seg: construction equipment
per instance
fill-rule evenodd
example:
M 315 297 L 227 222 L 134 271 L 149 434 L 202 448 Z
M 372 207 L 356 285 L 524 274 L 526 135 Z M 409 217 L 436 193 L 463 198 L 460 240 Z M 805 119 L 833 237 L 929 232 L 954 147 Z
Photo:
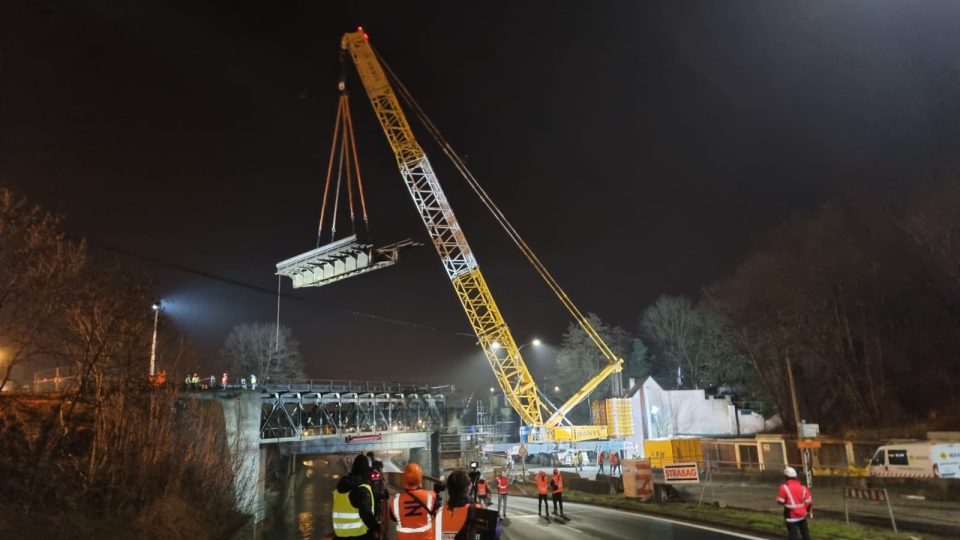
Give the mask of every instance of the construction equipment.
M 415 138 L 382 62 L 370 44 L 366 33 L 360 28 L 343 36 L 341 46 L 351 57 L 376 115 L 394 153 L 400 172 L 481 346 L 509 403 L 518 413 L 522 421 L 531 427 L 531 440 L 564 442 L 608 438 L 607 425 L 573 426 L 566 419 L 566 414 L 610 376 L 621 371 L 623 360 L 617 357 L 549 273 L 537 257 L 496 206 L 402 85 L 393 77 L 406 103 L 411 107 L 476 193 L 608 361 L 607 365 L 562 405 L 554 408 L 540 393 L 498 308 L 427 156 Z M 614 385 L 614 396 L 621 393 L 618 376 Z

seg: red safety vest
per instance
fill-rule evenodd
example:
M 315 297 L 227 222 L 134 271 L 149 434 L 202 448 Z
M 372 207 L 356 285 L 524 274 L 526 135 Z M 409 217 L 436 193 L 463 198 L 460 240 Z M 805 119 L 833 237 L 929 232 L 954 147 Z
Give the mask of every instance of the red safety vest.
M 502 476 L 497 477 L 497 486 L 499 494 L 508 494 L 508 480 L 506 476 L 500 475 Z
M 598 454 L 598 458 L 597 460 L 598 466 L 603 464 L 605 455 L 602 451 L 601 453 Z
M 391 512 L 397 523 L 396 532 L 396 540 L 434 540 L 433 517 L 427 509 L 433 510 L 435 494 L 430 491 L 419 489 L 417 490 L 406 490 L 393 497 L 391 508 Z
M 548 494 L 548 482 L 547 478 L 545 474 L 534 477 L 536 482 L 538 494 Z
M 477 496 L 482 498 L 487 496 L 487 491 L 488 491 L 486 482 L 479 482 L 477 485 Z
M 615 453 L 611 453 L 609 457 L 609 460 L 612 465 L 617 465 L 619 461 L 619 455 Z
M 808 508 L 812 503 L 812 499 L 811 494 L 808 488 L 795 479 L 790 479 L 780 486 L 777 502 L 785 507 L 788 511 L 787 517 L 785 518 L 787 522 L 798 522 L 804 520 L 807 516 Z
M 564 490 L 563 485 L 563 477 L 558 474 L 553 476 L 552 475 L 552 479 L 557 488 L 552 491 L 555 493 L 563 493 Z
M 448 506 L 444 506 L 437 514 L 436 526 L 434 540 L 453 540 L 465 523 L 468 515 L 470 505 L 465 505 L 460 507 L 452 508 Z M 483 507 L 479 504 L 474 504 L 478 509 Z

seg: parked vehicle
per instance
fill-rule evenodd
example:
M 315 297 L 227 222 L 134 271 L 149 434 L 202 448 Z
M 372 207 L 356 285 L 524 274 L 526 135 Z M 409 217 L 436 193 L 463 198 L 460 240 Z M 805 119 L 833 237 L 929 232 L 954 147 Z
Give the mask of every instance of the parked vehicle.
M 933 441 L 920 441 L 900 444 L 890 444 L 879 447 L 870 462 L 868 470 L 870 476 L 883 477 L 892 477 L 943 478 L 960 479 L 960 443 L 940 443 Z

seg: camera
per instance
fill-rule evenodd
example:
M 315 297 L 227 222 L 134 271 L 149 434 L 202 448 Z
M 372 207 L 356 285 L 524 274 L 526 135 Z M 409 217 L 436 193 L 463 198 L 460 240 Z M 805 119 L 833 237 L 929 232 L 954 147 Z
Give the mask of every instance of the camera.
M 471 462 L 470 463 L 470 469 L 474 471 L 478 468 L 478 462 L 474 461 L 473 461 Z
M 434 480 L 433 489 L 435 493 L 440 494 L 445 491 L 446 487 L 443 475 L 439 479 Z

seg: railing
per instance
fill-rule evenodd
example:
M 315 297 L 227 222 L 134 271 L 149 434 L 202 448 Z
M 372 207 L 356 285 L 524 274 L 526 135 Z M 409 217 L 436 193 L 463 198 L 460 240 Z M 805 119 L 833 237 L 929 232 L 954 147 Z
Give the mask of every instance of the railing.
M 33 372 L 33 391 L 38 392 L 55 392 L 64 391 L 72 389 L 77 382 L 78 375 L 76 367 L 70 366 L 66 366 Z
M 259 382 L 264 388 L 273 391 L 281 390 L 307 392 L 316 391 L 320 392 L 367 393 L 437 393 L 442 390 L 448 390 L 452 391 L 456 388 L 452 385 L 434 385 L 412 382 L 340 380 L 336 379 L 269 379 Z

